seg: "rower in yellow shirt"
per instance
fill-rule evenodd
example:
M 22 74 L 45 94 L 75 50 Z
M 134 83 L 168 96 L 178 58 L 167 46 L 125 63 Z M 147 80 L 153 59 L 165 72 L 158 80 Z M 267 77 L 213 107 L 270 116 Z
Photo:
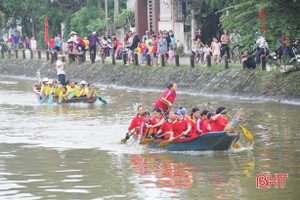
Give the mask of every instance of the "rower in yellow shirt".
M 62 103 L 65 98 L 66 100 L 67 96 L 67 89 L 64 85 L 63 87 L 62 85 L 61 90 L 58 96 L 59 96 L 59 103 Z
M 49 81 L 47 77 L 45 77 L 42 82 L 41 91 L 40 89 L 41 94 L 45 93 L 46 89 L 48 86 L 48 81 Z
M 47 88 L 45 89 L 45 93 L 48 94 L 49 94 L 53 87 L 53 80 L 51 79 L 49 79 Z

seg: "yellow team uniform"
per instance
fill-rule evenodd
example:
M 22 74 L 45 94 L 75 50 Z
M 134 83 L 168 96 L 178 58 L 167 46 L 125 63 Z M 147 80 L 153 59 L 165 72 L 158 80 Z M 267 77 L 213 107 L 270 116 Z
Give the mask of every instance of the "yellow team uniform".
M 54 96 L 59 96 L 61 92 L 62 85 L 58 85 L 58 86 L 55 91 Z
M 68 93 L 70 94 L 75 91 L 76 89 L 77 90 L 75 93 L 74 92 L 74 96 L 80 97 L 80 89 L 78 89 L 78 91 L 77 88 L 80 87 L 76 85 L 74 88 L 73 88 L 69 86 L 70 87 L 67 86 L 68 89 L 67 90 Z
M 59 102 L 61 102 L 64 97 L 63 96 L 68 93 L 66 92 L 60 91 L 59 96 L 58 94 L 59 98 Z
M 85 90 L 85 94 L 88 95 L 90 91 L 89 88 L 86 88 Z M 97 92 L 94 90 L 93 94 L 96 96 L 99 96 Z
M 48 85 L 46 88 L 45 93 L 48 94 L 49 94 L 49 93 L 51 90 L 53 88 Z
M 39 91 L 43 94 L 46 90 L 46 89 L 48 86 L 47 84 L 45 87 L 44 83 L 41 88 L 41 91 Z

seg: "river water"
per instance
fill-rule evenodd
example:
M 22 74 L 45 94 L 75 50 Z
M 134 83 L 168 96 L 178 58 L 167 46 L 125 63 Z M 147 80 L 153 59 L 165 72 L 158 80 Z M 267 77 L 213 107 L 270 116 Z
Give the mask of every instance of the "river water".
M 0 199 L 156 199 L 284 199 L 299 199 L 300 169 L 300 106 L 261 101 L 230 98 L 210 97 L 183 94 L 179 86 L 175 109 L 185 104 L 189 111 L 194 106 L 213 111 L 223 104 L 233 116 L 238 107 L 243 107 L 245 111 L 245 119 L 240 123 L 254 135 L 254 141 L 250 142 L 243 134 L 240 139 L 241 149 L 236 149 L 225 152 L 170 152 L 165 150 L 149 149 L 139 145 L 130 140 L 124 145 L 119 144 L 125 133 L 134 113 L 135 104 L 140 103 L 151 109 L 153 104 L 162 92 L 138 91 L 126 89 L 117 89 L 99 86 L 99 93 L 106 98 L 109 103 L 105 105 L 100 102 L 93 104 L 86 104 L 82 103 L 61 105 L 55 105 L 39 104 L 31 88 L 35 80 L 19 77 L 0 77 Z M 256 176 L 262 173 L 271 174 L 273 178 L 276 173 L 288 173 L 285 188 L 273 188 L 268 189 L 256 188 Z M 263 127 L 256 128 L 256 124 Z

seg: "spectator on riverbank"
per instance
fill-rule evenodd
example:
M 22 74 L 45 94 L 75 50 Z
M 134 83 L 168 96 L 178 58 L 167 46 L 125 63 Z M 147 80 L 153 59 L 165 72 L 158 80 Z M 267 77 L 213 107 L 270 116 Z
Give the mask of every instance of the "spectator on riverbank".
M 214 60 L 214 64 L 216 64 L 220 63 L 221 57 L 220 59 L 221 49 L 221 45 L 217 38 L 215 37 L 214 36 L 212 45 L 213 47 L 213 52 L 212 50 Z
M 244 55 L 240 56 L 242 57 L 242 61 L 246 66 L 247 68 L 251 70 L 256 68 L 256 64 L 253 56 L 248 53 L 250 52 L 246 51 L 245 51 Z
M 227 30 L 224 30 L 223 35 L 221 37 L 222 48 L 221 51 L 222 49 L 221 54 L 221 59 L 225 54 L 225 50 L 227 55 L 228 57 L 228 61 L 230 58 L 229 48 L 228 45 L 230 41 L 230 36 L 228 34 Z
M 50 46 L 52 52 L 55 51 L 55 36 L 53 35 L 49 42 Z
M 32 51 L 34 57 L 34 55 L 37 49 L 37 42 L 33 36 L 30 41 L 30 47 Z
M 137 34 L 135 34 L 130 47 L 128 53 L 128 66 L 129 66 L 131 61 L 131 57 L 132 57 L 135 50 L 137 48 L 140 41 L 140 40 Z
M 205 39 L 202 33 L 201 29 L 198 29 L 195 36 L 195 40 L 196 40 L 200 39 L 203 44 L 205 43 Z
M 266 41 L 262 35 L 262 33 L 260 30 L 257 34 L 259 35 L 256 41 L 256 45 L 258 46 L 258 52 L 256 54 L 256 65 L 260 65 L 261 61 L 261 56 L 263 55 L 267 55 L 269 54 L 269 50 L 268 45 Z M 252 49 L 256 49 L 256 47 L 255 47 Z
M 59 36 L 57 35 L 55 38 L 55 49 L 58 53 L 60 50 L 61 44 L 61 40 Z
M 19 48 L 19 44 L 20 36 L 19 36 L 17 31 L 15 31 L 15 33 L 13 37 L 14 46 L 13 44 L 13 50 L 18 50 Z
M 91 55 L 93 51 L 94 55 L 96 55 L 96 51 L 97 47 L 96 49 L 97 43 L 98 43 L 101 48 L 101 44 L 97 36 L 96 32 L 93 32 L 92 35 L 89 40 L 89 47 L 90 53 L 90 57 L 91 59 Z
M 76 50 L 79 52 L 83 52 L 84 54 L 86 50 L 85 49 L 85 44 L 83 40 L 80 36 L 77 35 L 77 39 Z
M 26 37 L 24 41 L 24 49 L 26 49 L 30 50 L 30 41 L 28 37 Z

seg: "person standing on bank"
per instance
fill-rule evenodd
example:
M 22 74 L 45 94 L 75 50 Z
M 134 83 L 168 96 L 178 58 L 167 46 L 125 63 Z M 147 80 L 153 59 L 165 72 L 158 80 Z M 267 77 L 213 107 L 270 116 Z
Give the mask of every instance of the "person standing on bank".
M 102 46 L 96 34 L 96 32 L 93 32 L 91 37 L 90 38 L 89 42 L 90 58 L 92 58 L 91 55 L 93 51 L 94 55 L 96 55 L 96 48 L 97 42 L 100 46 L 101 48 Z
M 58 81 L 63 85 L 65 85 L 65 64 L 67 63 L 62 62 L 63 58 L 63 56 L 62 55 L 58 55 L 58 59 L 56 63 L 57 73 L 58 77 Z
M 227 30 L 224 30 L 224 34 L 221 37 L 222 48 L 221 55 L 221 60 L 222 58 L 225 54 L 225 50 L 226 51 L 228 58 L 229 61 L 230 59 L 229 49 L 228 45 L 230 41 L 230 36 L 228 34 Z

